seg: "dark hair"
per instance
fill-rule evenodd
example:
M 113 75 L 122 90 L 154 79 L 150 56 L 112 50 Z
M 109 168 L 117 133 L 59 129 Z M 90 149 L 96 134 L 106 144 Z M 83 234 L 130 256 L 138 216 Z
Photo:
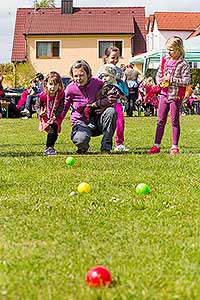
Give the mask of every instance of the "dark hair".
M 112 52 L 119 52 L 119 56 L 120 54 L 120 49 L 118 47 L 114 46 L 109 46 L 111 47 L 107 47 L 105 50 L 105 56 L 104 54 L 103 59 L 104 63 L 106 63 L 106 59 L 109 57 Z
M 45 93 L 49 92 L 47 90 L 47 84 L 49 80 L 52 80 L 55 84 L 59 84 L 58 92 L 62 91 L 63 89 L 64 91 L 64 88 L 60 74 L 55 71 L 52 71 L 48 73 L 48 74 L 45 78 L 43 84 L 43 89 Z
M 37 73 L 35 77 L 36 78 L 40 80 L 44 80 L 44 75 L 41 73 Z
M 92 76 L 92 71 L 90 66 L 87 61 L 86 61 L 82 59 L 79 60 L 77 60 L 71 65 L 70 70 L 69 72 L 71 77 L 73 77 L 73 71 L 74 69 L 78 69 L 82 67 L 83 67 L 83 68 L 85 71 L 88 77 L 89 80 Z

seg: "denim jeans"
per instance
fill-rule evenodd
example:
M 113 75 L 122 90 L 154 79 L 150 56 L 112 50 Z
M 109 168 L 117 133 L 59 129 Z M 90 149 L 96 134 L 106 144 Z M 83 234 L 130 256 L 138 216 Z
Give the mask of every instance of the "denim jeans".
M 101 150 L 111 150 L 112 148 L 112 141 L 113 137 L 116 127 L 117 114 L 114 108 L 110 107 L 109 107 L 98 117 L 95 126 L 96 127 L 93 131 L 84 121 L 79 121 L 74 125 L 72 129 L 71 138 L 73 142 L 78 148 L 79 149 L 83 149 L 87 151 L 89 149 L 89 145 L 90 139 L 93 136 L 97 136 L 103 134 L 102 140 L 101 143 Z
M 32 113 L 32 105 L 35 104 L 37 97 L 36 95 L 28 95 L 26 99 L 25 108 L 29 110 L 30 113 Z

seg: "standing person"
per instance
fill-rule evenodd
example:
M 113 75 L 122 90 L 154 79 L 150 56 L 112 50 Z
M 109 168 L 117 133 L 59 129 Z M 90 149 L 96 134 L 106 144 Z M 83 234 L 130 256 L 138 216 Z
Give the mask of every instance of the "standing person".
M 39 121 L 39 129 L 42 131 L 46 131 L 47 135 L 46 146 L 44 151 L 44 155 L 49 156 L 57 154 L 54 147 L 56 141 L 61 130 L 62 117 L 61 114 L 63 112 L 64 104 L 64 90 L 62 82 L 61 77 L 57 72 L 53 71 L 46 76 L 43 85 L 43 91 L 38 96 L 36 100 L 35 108 L 38 115 Z
M 119 48 L 115 47 L 116 46 L 112 46 L 105 49 L 105 55 L 103 56 L 103 60 L 104 64 L 113 64 L 116 68 L 117 75 L 116 78 L 118 79 L 122 79 L 123 73 L 121 68 L 117 66 L 117 64 L 119 61 L 120 56 L 120 52 Z M 101 68 L 103 68 L 103 66 L 98 70 L 97 75 L 98 78 L 101 72 Z
M 133 116 L 133 112 L 135 109 L 135 103 L 138 97 L 138 88 L 139 82 L 141 79 L 141 75 L 139 71 L 135 68 L 134 64 L 129 64 L 126 69 L 124 73 L 124 80 L 126 83 L 128 87 L 129 92 L 127 105 L 126 107 L 126 111 L 127 117 L 131 117 Z
M 148 152 L 148 154 L 153 154 L 160 153 L 160 146 L 164 131 L 167 119 L 168 113 L 170 110 L 170 114 L 172 129 L 172 146 L 169 154 L 175 155 L 179 153 L 178 145 L 180 134 L 180 112 L 181 104 L 185 94 L 186 88 L 190 81 L 190 69 L 189 64 L 185 61 L 184 56 L 183 40 L 175 35 L 167 40 L 166 47 L 168 55 L 164 59 L 164 67 L 160 66 L 157 75 L 156 79 L 158 84 L 165 82 L 166 87 L 162 87 L 161 92 L 159 103 L 158 112 L 158 116 L 155 140 L 154 144 Z
M 155 88 L 155 83 L 152 77 L 148 77 L 144 82 L 145 82 L 144 89 L 144 101 L 143 106 L 145 110 L 145 116 L 154 116 L 154 114 L 157 115 L 158 101 L 157 96 L 154 90 Z
M 96 99 L 97 93 L 101 89 L 103 85 L 103 81 L 101 79 L 92 77 L 92 72 L 90 67 L 88 63 L 84 60 L 76 60 L 72 65 L 70 69 L 70 74 L 73 80 L 66 88 L 65 93 L 65 101 L 64 110 L 62 115 L 63 119 L 70 107 L 72 108 L 71 117 L 72 130 L 71 135 L 72 142 L 76 145 L 78 154 L 86 154 L 89 148 L 89 143 L 92 136 L 97 136 L 103 134 L 101 145 L 101 153 L 107 153 L 109 154 L 112 148 L 112 140 L 116 127 L 116 123 L 117 115 L 113 107 L 109 107 L 102 112 L 95 120 L 95 129 L 92 129 L 89 125 L 88 127 L 89 122 L 86 117 L 84 112 L 87 104 L 93 103 Z M 109 102 L 115 101 L 115 97 L 112 95 L 108 95 Z

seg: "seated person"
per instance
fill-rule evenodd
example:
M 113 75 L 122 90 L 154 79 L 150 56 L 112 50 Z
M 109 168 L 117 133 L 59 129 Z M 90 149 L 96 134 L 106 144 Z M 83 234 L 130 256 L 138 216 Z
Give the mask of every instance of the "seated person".
M 37 83 L 34 78 L 34 80 L 32 80 L 28 88 L 24 91 L 23 92 L 18 103 L 17 103 L 16 107 L 22 115 L 25 115 L 24 119 L 25 118 L 30 118 L 30 114 L 28 110 L 27 112 L 25 107 L 28 101 L 27 100 L 28 97 L 31 96 L 35 96 L 37 92 L 37 88 L 36 85 Z
M 27 96 L 24 109 L 21 112 L 21 114 L 25 116 L 27 118 L 31 118 L 33 113 L 33 106 L 35 103 L 37 98 L 37 94 L 41 93 L 42 91 L 42 85 L 44 78 L 43 74 L 39 73 L 37 73 L 35 79 L 31 82 L 34 82 L 35 86 L 33 87 L 32 88 L 31 93 L 28 95 Z

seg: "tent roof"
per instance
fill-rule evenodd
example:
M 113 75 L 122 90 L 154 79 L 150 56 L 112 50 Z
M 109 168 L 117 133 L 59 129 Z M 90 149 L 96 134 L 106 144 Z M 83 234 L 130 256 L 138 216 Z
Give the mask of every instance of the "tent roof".
M 160 50 L 155 50 L 144 53 L 131 58 L 130 57 L 129 63 L 139 64 L 143 64 L 143 72 L 147 71 L 148 65 L 152 62 L 160 62 L 162 57 L 166 52 L 165 49 L 158 49 Z M 189 62 L 200 62 L 200 36 L 197 36 L 183 41 L 184 45 L 185 53 L 185 59 Z

